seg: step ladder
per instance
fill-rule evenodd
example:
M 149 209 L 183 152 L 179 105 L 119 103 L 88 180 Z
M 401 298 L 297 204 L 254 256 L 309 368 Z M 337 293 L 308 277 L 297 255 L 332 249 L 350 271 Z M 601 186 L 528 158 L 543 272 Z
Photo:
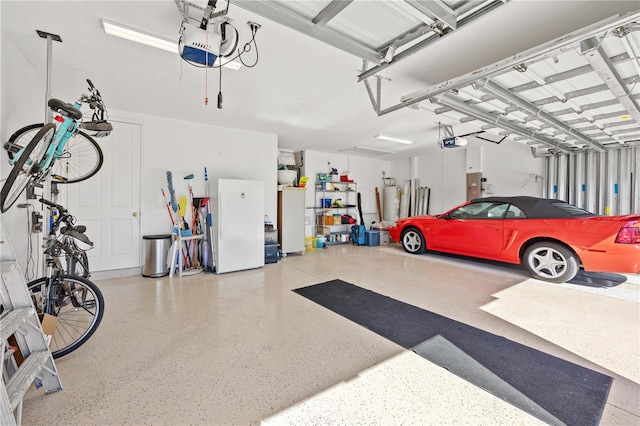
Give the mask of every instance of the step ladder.
M 12 425 L 21 424 L 23 397 L 33 382 L 38 387 L 43 387 L 46 393 L 62 390 L 62 385 L 57 370 L 39 319 L 32 302 L 26 282 L 19 268 L 9 244 L 6 240 L 6 234 L 3 220 L 0 238 L 1 249 L 0 268 L 0 302 L 3 310 L 0 316 L 0 348 L 2 380 L 0 387 L 0 425 Z M 7 341 L 13 335 L 24 360 L 18 367 L 14 354 L 14 349 L 9 347 Z M 5 260 L 11 252 L 11 260 Z

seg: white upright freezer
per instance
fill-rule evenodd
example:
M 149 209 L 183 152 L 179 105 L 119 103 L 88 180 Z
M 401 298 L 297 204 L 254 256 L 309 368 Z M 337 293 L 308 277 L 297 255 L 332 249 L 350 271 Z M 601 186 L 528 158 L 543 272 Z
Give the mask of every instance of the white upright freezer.
M 215 245 L 216 273 L 223 273 L 255 268 L 264 266 L 264 185 L 263 181 L 228 179 L 219 179 L 218 183 L 216 204 Z

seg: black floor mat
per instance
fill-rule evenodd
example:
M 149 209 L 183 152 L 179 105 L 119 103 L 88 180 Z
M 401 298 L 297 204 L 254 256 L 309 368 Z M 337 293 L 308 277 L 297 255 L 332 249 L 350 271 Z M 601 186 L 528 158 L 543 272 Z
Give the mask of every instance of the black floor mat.
M 321 305 L 414 352 L 540 419 L 550 424 L 583 425 L 597 425 L 601 417 L 612 381 L 611 377 L 605 375 L 496 335 L 340 280 L 335 280 L 293 290 L 304 297 Z

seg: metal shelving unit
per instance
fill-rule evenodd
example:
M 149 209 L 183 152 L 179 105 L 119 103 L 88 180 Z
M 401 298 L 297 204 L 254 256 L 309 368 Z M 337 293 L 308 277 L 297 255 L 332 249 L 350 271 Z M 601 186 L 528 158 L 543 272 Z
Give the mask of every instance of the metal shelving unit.
M 314 210 L 315 214 L 316 232 L 317 235 L 324 235 L 327 239 L 327 244 L 339 244 L 349 242 L 348 237 L 350 233 L 350 228 L 352 224 L 346 223 L 342 223 L 342 215 L 347 214 L 355 219 L 357 206 L 357 182 L 347 182 L 315 181 L 315 205 Z M 331 199 L 331 204 L 327 207 L 322 200 Z M 340 223 L 334 223 L 336 217 L 340 217 Z M 336 213 L 328 215 L 328 211 Z

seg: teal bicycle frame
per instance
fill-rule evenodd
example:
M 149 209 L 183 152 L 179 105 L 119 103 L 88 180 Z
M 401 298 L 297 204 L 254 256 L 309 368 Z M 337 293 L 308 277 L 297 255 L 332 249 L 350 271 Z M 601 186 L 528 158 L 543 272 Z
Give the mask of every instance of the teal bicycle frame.
M 49 145 L 39 165 L 40 170 L 48 170 L 54 160 L 61 157 L 69 139 L 75 133 L 78 128 L 78 125 L 77 121 L 69 117 L 64 117 L 60 115 L 54 117 L 54 120 L 59 122 Z M 10 162 L 13 166 L 26 147 L 19 150 Z M 76 109 L 80 110 L 82 104 L 77 101 L 73 104 Z M 67 129 L 63 131 L 62 129 Z

